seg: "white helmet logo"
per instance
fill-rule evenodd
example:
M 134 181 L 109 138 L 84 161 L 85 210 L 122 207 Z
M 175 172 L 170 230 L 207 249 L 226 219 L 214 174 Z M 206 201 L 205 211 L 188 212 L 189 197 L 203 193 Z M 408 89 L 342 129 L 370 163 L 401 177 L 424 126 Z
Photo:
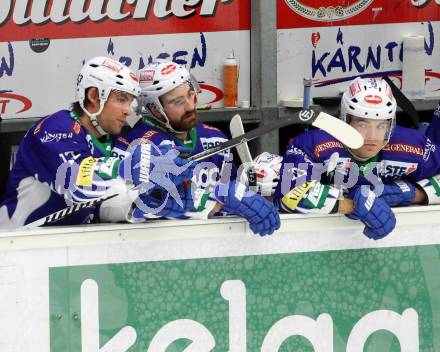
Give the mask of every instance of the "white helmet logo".
M 176 69 L 176 65 L 172 64 L 170 64 L 168 65 L 161 70 L 162 75 L 168 75 L 175 71 Z
M 148 82 L 153 81 L 155 73 L 155 71 L 153 70 L 145 70 L 140 72 L 140 81 L 143 82 Z
M 119 73 L 123 68 L 123 66 L 117 62 L 113 60 L 107 59 L 102 63 L 102 66 L 107 68 L 117 73 Z
M 380 96 L 374 95 L 368 95 L 364 97 L 365 102 L 370 103 L 368 104 L 373 104 L 377 105 L 382 103 L 382 98 Z

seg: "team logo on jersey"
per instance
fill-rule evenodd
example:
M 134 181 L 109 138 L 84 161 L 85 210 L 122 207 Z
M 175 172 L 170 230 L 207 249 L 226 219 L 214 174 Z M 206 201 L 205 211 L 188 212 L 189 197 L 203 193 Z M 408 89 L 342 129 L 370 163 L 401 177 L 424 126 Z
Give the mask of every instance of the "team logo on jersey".
M 357 15 L 365 10 L 374 0 L 346 0 L 342 2 L 339 0 L 323 0 L 319 1 L 313 0 L 285 0 L 286 4 L 295 12 L 302 17 L 312 20 L 324 22 L 337 21 L 347 19 Z
M 40 131 L 42 127 L 42 126 L 48 117 L 49 117 L 51 116 L 47 116 L 44 118 L 37 124 L 33 133 L 35 135 L 37 135 Z
M 406 175 L 410 174 L 417 170 L 418 163 L 399 162 L 392 160 L 382 160 L 379 164 L 378 170 L 380 176 L 387 177 L 397 178 Z
M 380 96 L 374 95 L 368 95 L 364 97 L 365 102 L 368 102 L 366 103 L 377 105 L 382 103 L 382 98 Z

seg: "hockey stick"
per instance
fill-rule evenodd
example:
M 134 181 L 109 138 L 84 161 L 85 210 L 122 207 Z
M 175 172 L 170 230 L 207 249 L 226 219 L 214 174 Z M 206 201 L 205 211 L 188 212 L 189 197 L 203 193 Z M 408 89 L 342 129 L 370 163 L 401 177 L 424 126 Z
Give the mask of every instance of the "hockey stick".
M 241 144 L 247 142 L 276 129 L 296 124 L 305 124 L 314 126 L 327 132 L 337 139 L 346 146 L 352 149 L 358 149 L 363 145 L 364 141 L 360 133 L 352 127 L 341 120 L 323 112 L 317 113 L 310 109 L 308 110 L 302 110 L 293 114 L 293 116 L 286 119 L 280 120 L 253 130 L 232 139 L 217 146 L 194 155 L 188 158 L 188 160 L 198 161 Z
M 247 142 L 241 144 L 236 146 L 236 149 L 239 156 L 242 164 L 246 164 L 249 166 L 246 171 L 249 185 L 251 187 L 256 187 L 257 183 L 256 182 L 256 172 L 253 163 L 252 157 Z M 244 129 L 242 121 L 240 115 L 236 113 L 233 117 L 230 122 L 230 128 L 231 136 L 234 138 L 244 134 Z
M 280 120 L 270 124 L 260 127 L 230 140 L 215 147 L 189 157 L 188 160 L 199 161 L 241 144 L 259 137 L 264 134 L 276 129 L 295 124 L 308 124 L 324 130 L 336 138 L 349 148 L 356 149 L 360 148 L 364 142 L 362 136 L 353 128 L 341 120 L 322 112 L 316 113 L 312 110 L 301 110 L 288 119 Z M 118 195 L 114 194 L 107 197 L 95 199 L 85 202 L 73 204 L 73 205 L 42 218 L 24 226 L 22 229 L 36 227 L 53 223 L 62 219 L 82 209 L 94 207 L 105 201 Z
M 304 86 L 303 93 L 303 110 L 305 109 L 309 109 L 311 104 L 311 90 L 312 80 L 309 78 L 304 78 L 303 81 L 303 88 Z
M 23 229 L 32 228 L 47 225 L 58 221 L 64 218 L 69 215 L 76 213 L 83 209 L 91 208 L 95 207 L 104 201 L 113 198 L 119 194 L 114 194 L 109 196 L 88 201 L 74 204 L 68 207 L 53 213 L 23 226 L 20 230 Z
M 397 105 L 405 112 L 410 116 L 412 124 L 416 128 L 420 127 L 419 126 L 419 119 L 417 111 L 414 105 L 413 104 L 402 92 L 392 81 L 389 77 L 385 76 L 383 78 L 389 85 L 396 100 Z

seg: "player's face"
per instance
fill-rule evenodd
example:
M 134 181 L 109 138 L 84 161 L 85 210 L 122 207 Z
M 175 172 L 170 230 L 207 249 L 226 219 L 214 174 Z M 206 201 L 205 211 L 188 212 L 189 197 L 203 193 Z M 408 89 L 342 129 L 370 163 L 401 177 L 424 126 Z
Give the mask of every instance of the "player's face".
M 350 121 L 350 125 L 358 131 L 362 135 L 364 139 L 364 143 L 362 147 L 358 149 L 352 151 L 352 153 L 362 159 L 368 159 L 373 157 L 379 153 L 381 149 L 385 146 L 386 142 L 385 138 L 387 134 L 390 127 L 390 120 L 378 120 L 364 119 L 356 117 L 351 117 Z
M 131 105 L 135 96 L 124 92 L 112 91 L 109 96 L 104 106 L 102 113 L 98 116 L 98 120 L 99 124 L 104 130 L 110 134 L 119 134 L 126 121 L 127 117 L 132 113 L 132 109 Z
M 184 83 L 161 97 L 162 105 L 172 127 L 178 131 L 188 131 L 195 126 L 197 122 L 196 103 L 196 93 L 189 83 Z

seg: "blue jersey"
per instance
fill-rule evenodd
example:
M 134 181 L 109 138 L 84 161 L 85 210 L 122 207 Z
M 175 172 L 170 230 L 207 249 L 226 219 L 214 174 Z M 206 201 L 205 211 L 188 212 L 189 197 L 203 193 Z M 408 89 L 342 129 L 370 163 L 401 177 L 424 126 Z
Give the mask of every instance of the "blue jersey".
M 109 157 L 112 145 L 110 138 L 104 144 L 95 139 L 77 120 L 78 116 L 66 109 L 40 119 L 26 134 L 20 144 L 16 160 L 8 180 L 7 191 L 0 204 L 0 228 L 14 228 L 19 227 L 44 217 L 54 212 L 65 208 L 73 203 L 81 202 L 101 197 L 112 185 L 111 181 L 117 177 L 117 171 L 120 159 Z M 59 221 L 55 225 L 64 225 L 85 223 L 91 221 L 93 209 L 84 209 L 79 212 Z
M 334 183 L 344 189 L 349 189 L 356 185 L 370 184 L 374 186 L 381 182 L 386 183 L 396 179 L 405 179 L 414 182 L 433 176 L 440 172 L 440 145 L 433 144 L 430 139 L 415 130 L 396 126 L 388 144 L 373 158 L 365 162 L 358 162 L 339 141 L 324 131 L 318 130 L 307 131 L 292 140 L 288 145 L 280 172 L 280 180 L 274 195 L 275 204 L 280 204 L 280 199 L 290 190 L 302 185 L 306 182 L 313 179 L 325 183 Z M 327 175 L 326 168 L 333 153 L 339 153 L 335 169 Z
M 141 120 L 127 133 L 117 137 L 114 145 L 113 152 L 118 154 L 121 158 L 127 155 L 127 149 L 131 143 L 142 142 L 150 142 L 158 146 L 167 145 L 174 147 L 184 147 L 188 152 L 188 157 L 217 146 L 227 141 L 226 136 L 218 129 L 200 122 L 188 132 L 188 141 L 183 141 L 156 124 L 147 117 Z M 231 152 L 228 150 L 209 157 L 198 162 L 192 181 L 196 183 L 198 191 L 203 195 L 200 202 L 196 207 L 196 211 L 187 212 L 182 218 L 206 218 L 215 205 L 215 202 L 210 193 L 221 178 L 223 183 L 236 178 L 237 171 L 233 161 L 233 157 Z
M 436 144 L 440 144 L 440 103 L 439 103 L 433 114 L 432 120 L 428 127 L 426 131 L 426 136 Z
M 212 148 L 228 140 L 226 136 L 218 129 L 203 123 L 199 123 L 189 131 L 189 140 L 183 141 L 159 126 L 158 126 L 147 117 L 138 122 L 128 133 L 121 135 L 117 137 L 114 145 L 113 152 L 118 153 L 120 157 L 124 157 L 129 144 L 136 140 L 140 140 L 152 142 L 156 145 L 169 145 L 173 147 L 179 146 L 183 147 L 189 151 L 188 155 L 191 156 Z M 206 167 L 200 168 L 201 172 L 197 175 L 195 175 L 197 184 L 203 188 L 208 188 L 215 185 L 218 181 L 220 176 L 228 178 L 235 179 L 236 175 L 236 168 L 232 161 L 233 156 L 231 152 L 228 150 L 209 157 L 200 161 L 199 164 Z

